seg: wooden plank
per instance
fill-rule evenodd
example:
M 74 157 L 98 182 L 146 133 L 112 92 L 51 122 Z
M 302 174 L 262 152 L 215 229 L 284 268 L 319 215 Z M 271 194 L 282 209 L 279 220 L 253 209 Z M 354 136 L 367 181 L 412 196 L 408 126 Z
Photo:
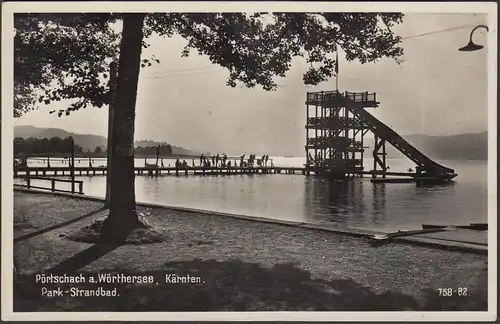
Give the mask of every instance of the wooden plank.
M 14 184 L 14 187 L 24 188 L 31 189 L 35 189 L 51 191 L 56 192 L 68 193 L 72 193 L 71 190 L 67 190 L 57 189 L 52 190 L 52 188 L 43 187 L 35 186 L 30 185 L 29 187 L 26 185 L 18 184 Z M 83 190 L 82 192 L 79 194 L 83 194 Z
M 73 180 L 63 179 L 53 178 L 43 177 L 29 177 L 30 180 L 40 180 L 55 181 L 69 183 L 73 182 L 71 181 Z M 85 182 L 82 180 L 74 180 L 74 182 L 79 184 Z M 19 178 L 22 179 L 27 179 L 29 178 L 23 177 Z

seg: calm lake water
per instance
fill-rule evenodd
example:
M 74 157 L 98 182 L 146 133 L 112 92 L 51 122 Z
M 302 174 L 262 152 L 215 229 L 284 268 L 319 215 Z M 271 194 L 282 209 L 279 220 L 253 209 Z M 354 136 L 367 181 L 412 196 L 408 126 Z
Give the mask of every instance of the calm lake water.
M 420 229 L 422 223 L 441 224 L 467 224 L 473 222 L 487 222 L 487 161 L 437 161 L 448 167 L 454 168 L 458 175 L 453 184 L 425 187 L 418 187 L 414 184 L 372 184 L 369 177 L 342 182 L 333 182 L 311 176 L 279 174 L 265 175 L 191 176 L 166 176 L 157 177 L 136 176 L 136 201 L 174 206 L 187 207 L 270 218 L 315 223 L 330 223 L 339 227 L 375 230 L 386 232 L 401 229 Z M 103 197 L 105 193 L 105 176 L 84 176 L 76 178 L 84 180 L 84 194 Z M 275 166 L 303 166 L 305 158 L 294 158 L 272 157 Z M 391 171 L 404 171 L 413 166 L 412 161 L 395 159 L 387 161 Z M 94 159 L 94 165 L 105 165 L 105 159 Z M 56 187 L 60 189 L 69 189 L 69 184 L 58 183 Z M 370 170 L 372 161 L 365 159 L 365 169 Z M 30 159 L 29 164 L 35 166 L 44 162 Z M 51 159 L 51 165 L 63 164 L 61 160 Z M 164 159 L 164 165 L 174 165 L 175 161 Z M 144 159 L 136 159 L 136 166 L 144 165 Z M 88 161 L 83 160 L 75 165 L 88 165 Z M 41 181 L 39 185 L 48 186 L 47 181 Z

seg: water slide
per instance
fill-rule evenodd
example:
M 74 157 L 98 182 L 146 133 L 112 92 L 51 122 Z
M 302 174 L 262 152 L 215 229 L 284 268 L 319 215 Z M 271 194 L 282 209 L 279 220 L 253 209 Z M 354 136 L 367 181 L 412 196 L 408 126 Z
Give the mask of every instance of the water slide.
M 392 145 L 412 161 L 424 171 L 434 174 L 445 175 L 451 175 L 455 174 L 454 169 L 451 169 L 437 163 L 429 158 L 405 140 L 397 133 L 392 129 L 383 123 L 364 109 L 362 102 L 357 102 L 345 96 L 341 96 L 345 103 L 345 107 L 364 122 L 372 132 L 379 137 Z

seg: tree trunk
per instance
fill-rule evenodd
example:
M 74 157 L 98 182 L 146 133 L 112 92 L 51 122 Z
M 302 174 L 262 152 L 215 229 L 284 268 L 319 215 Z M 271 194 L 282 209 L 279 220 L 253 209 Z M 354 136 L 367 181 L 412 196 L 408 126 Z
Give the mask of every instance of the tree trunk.
M 113 125 L 113 139 L 112 143 L 113 157 L 111 164 L 111 185 L 110 208 L 109 215 L 103 225 L 101 240 L 111 243 L 123 243 L 132 229 L 142 226 L 138 218 L 136 210 L 135 190 L 134 155 L 134 133 L 135 111 L 142 47 L 144 14 L 124 14 L 122 37 L 120 48 L 120 53 Z
M 117 72 L 118 66 L 114 60 L 110 65 L 110 76 L 109 85 L 111 97 L 109 104 L 108 117 L 108 133 L 106 155 L 107 160 L 106 185 L 105 203 L 108 208 L 110 206 L 111 180 L 111 171 L 112 151 L 113 153 L 112 144 L 113 135 L 112 132 L 113 128 L 114 112 L 116 93 Z

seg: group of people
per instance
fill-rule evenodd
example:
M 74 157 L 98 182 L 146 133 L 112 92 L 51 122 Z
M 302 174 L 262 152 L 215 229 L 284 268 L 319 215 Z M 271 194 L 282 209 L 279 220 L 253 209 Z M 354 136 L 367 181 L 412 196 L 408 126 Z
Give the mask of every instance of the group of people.
M 175 163 L 175 168 L 179 169 L 182 168 L 187 168 L 188 164 L 186 160 L 183 160 L 181 163 L 179 159 L 177 159 Z
M 233 161 L 229 160 L 227 155 L 225 154 L 220 155 L 218 154 L 208 157 L 202 154 L 199 159 L 199 166 L 206 167 L 218 167 L 229 168 L 238 166 L 237 160 Z M 239 167 L 244 167 L 253 166 L 256 164 L 259 166 L 267 166 L 269 159 L 269 155 L 263 155 L 260 159 L 256 159 L 256 155 L 251 153 L 247 160 L 244 153 L 239 159 Z M 196 167 L 194 158 L 192 161 L 192 167 Z M 184 168 L 184 163 L 180 165 Z
M 200 157 L 200 166 L 207 167 L 215 166 L 216 167 L 225 167 L 227 162 L 228 158 L 226 154 L 220 155 L 218 154 L 211 157 L 207 157 L 202 154 Z M 193 167 L 195 166 L 194 159 L 192 160 Z
M 208 157 L 202 154 L 199 159 L 199 166 L 204 167 L 221 167 L 225 168 L 238 167 L 251 167 L 255 165 L 260 166 L 267 166 L 269 161 L 269 155 L 263 155 L 260 159 L 256 159 L 256 154 L 250 154 L 247 160 L 244 155 L 240 156 L 239 160 L 230 161 L 226 154 L 219 155 L 219 154 Z M 181 162 L 178 158 L 175 163 L 175 168 L 180 169 L 184 169 L 189 167 L 186 159 Z M 192 159 L 191 168 L 197 167 L 194 159 Z
M 245 159 L 245 155 L 240 156 L 240 167 L 245 167 L 249 166 L 252 167 L 256 162 L 257 166 L 267 166 L 267 164 L 269 160 L 269 156 L 268 155 L 264 155 L 260 158 L 262 159 L 256 159 L 256 155 L 254 154 L 250 154 L 250 155 L 246 162 Z

